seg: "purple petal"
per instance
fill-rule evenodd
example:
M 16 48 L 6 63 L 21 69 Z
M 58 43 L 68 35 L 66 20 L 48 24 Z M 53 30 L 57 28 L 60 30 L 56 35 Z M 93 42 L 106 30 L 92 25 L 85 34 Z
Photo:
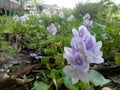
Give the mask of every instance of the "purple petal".
M 84 40 L 85 40 L 88 35 L 90 34 L 86 27 L 83 25 L 82 24 L 79 28 L 78 33 L 79 37 Z
M 64 47 L 65 54 L 64 52 L 63 57 L 66 58 L 68 64 L 70 64 L 73 59 L 74 59 L 72 51 L 72 49 L 67 47 Z
M 36 57 L 38 55 L 34 53 L 30 53 L 31 58 L 32 57 Z
M 78 31 L 74 28 L 73 27 L 72 32 L 74 36 L 78 36 Z
M 100 50 L 101 46 L 102 46 L 102 42 L 100 41 L 98 42 L 97 42 L 95 47 L 93 51 L 92 52 L 88 52 L 86 53 L 87 55 L 87 61 L 90 63 L 95 63 L 99 64 L 104 62 L 104 59 L 102 58 L 103 54 Z
M 85 43 L 85 49 L 88 51 L 92 51 L 94 49 L 96 42 L 95 36 L 90 35 L 86 38 Z
M 89 13 L 86 13 L 83 17 L 84 20 L 89 19 L 91 18 Z
M 34 58 L 38 59 L 43 58 L 43 56 L 37 56 Z
M 80 53 L 76 53 L 74 56 L 74 60 L 73 61 L 74 65 L 81 67 L 84 63 L 84 59 L 82 55 Z

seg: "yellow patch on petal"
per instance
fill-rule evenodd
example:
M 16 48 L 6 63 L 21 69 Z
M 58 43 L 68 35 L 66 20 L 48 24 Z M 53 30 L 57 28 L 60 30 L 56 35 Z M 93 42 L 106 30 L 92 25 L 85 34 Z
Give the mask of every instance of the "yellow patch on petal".
M 81 63 L 79 59 L 78 58 L 77 62 L 79 65 Z
M 84 33 L 80 32 L 80 36 L 84 35 L 82 34 Z
M 88 45 L 88 48 L 92 47 L 91 46 L 90 42 Z

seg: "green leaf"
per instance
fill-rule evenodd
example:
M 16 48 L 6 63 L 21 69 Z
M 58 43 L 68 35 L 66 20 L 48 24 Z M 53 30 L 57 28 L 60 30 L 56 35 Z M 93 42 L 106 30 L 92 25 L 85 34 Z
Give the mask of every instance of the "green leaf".
M 41 57 L 41 62 L 42 64 L 46 64 L 49 63 L 49 57 L 43 57 L 42 59 Z
M 55 62 L 56 64 L 60 64 L 63 63 L 64 59 L 63 56 L 57 56 L 59 55 L 55 56 Z
M 45 54 L 50 55 L 54 55 L 55 54 L 55 50 L 50 48 L 45 50 Z
M 80 90 L 94 90 L 94 86 L 89 84 L 90 83 L 79 82 L 76 84 L 79 88 L 80 86 Z
M 63 77 L 63 80 L 64 84 L 68 89 L 69 90 L 79 90 L 79 88 L 75 86 L 71 83 L 70 77 L 66 75 L 66 76 Z
M 102 86 L 111 82 L 110 81 L 109 79 L 105 79 L 103 75 L 98 72 L 94 70 L 90 70 L 89 74 L 90 76 L 90 81 L 96 86 Z
M 52 78 L 54 83 L 57 89 L 58 88 L 59 88 L 63 82 L 61 77 L 60 76 L 60 71 L 56 70 L 57 69 L 52 69 L 50 73 L 50 77 Z
M 59 71 L 55 69 L 52 69 L 50 73 L 50 77 L 53 78 L 59 79 L 60 78 Z
M 34 84 L 34 88 L 33 86 L 32 90 L 49 90 L 49 87 L 51 87 L 43 82 L 38 82 L 37 80 Z
M 118 65 L 120 65 L 120 55 L 116 55 L 115 58 L 115 63 Z

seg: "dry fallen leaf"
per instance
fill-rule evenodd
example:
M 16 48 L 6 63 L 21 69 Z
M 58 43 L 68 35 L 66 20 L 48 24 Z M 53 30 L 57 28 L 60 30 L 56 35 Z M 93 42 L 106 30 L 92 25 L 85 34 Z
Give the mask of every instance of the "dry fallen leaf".
M 18 70 L 15 72 L 11 73 L 10 77 L 11 76 L 12 76 L 15 77 L 13 76 L 17 77 L 21 77 L 23 75 L 30 73 L 30 71 L 34 69 L 38 66 L 40 66 L 40 64 L 36 64 L 34 65 L 30 65 L 32 66 L 25 67 L 22 69 Z

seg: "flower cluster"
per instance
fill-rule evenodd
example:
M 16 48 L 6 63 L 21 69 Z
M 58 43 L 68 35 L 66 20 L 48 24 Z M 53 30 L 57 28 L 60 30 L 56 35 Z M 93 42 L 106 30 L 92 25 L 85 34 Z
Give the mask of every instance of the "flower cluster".
M 27 14 L 24 14 L 24 15 L 20 17 L 20 21 L 25 22 L 27 20 L 29 20 L 29 18 Z
M 91 17 L 89 13 L 88 13 L 84 15 L 83 18 L 83 25 L 84 25 L 89 29 L 87 30 L 91 30 L 93 26 L 93 21 L 91 19 L 90 21 Z
M 64 18 L 65 14 L 64 16 L 64 12 L 61 11 L 61 12 L 55 10 L 55 11 L 52 12 L 48 11 L 45 12 L 45 15 L 50 18 L 53 16 L 59 16 L 60 18 Z
M 27 14 L 23 14 L 25 15 L 19 17 L 18 15 L 14 16 L 13 19 L 15 21 L 19 21 L 20 20 L 22 22 L 26 22 L 24 21 L 29 20 L 29 18 Z
M 101 53 L 100 49 L 102 46 L 102 42 L 100 41 L 96 42 L 95 35 L 94 36 L 90 34 L 90 33 L 84 25 L 81 25 L 78 30 L 74 29 L 72 31 L 74 36 L 71 40 L 71 48 L 67 47 L 64 47 L 64 52 L 63 56 L 67 61 L 67 65 L 65 66 L 63 70 L 65 74 L 68 74 L 71 78 L 73 84 L 77 83 L 80 80 L 85 83 L 89 82 L 89 77 L 88 72 L 90 67 L 90 63 L 94 63 L 98 64 L 104 62 L 104 59 L 102 57 L 102 51 Z
M 57 31 L 57 29 L 53 23 L 51 23 L 51 24 L 48 28 L 47 26 L 47 31 L 53 35 L 56 35 Z

